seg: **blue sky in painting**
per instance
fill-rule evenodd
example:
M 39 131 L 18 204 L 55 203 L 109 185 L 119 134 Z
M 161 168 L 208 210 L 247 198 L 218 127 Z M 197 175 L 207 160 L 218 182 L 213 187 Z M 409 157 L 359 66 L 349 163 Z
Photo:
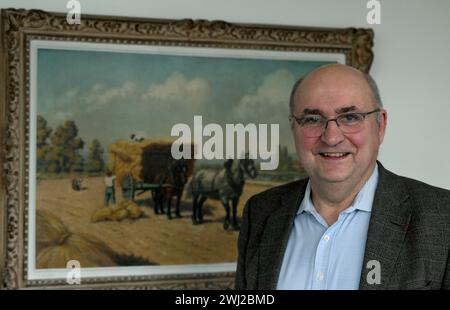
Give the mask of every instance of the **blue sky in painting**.
M 293 143 L 287 122 L 289 93 L 296 79 L 325 62 L 223 58 L 104 52 L 39 49 L 38 54 L 37 112 L 47 120 L 53 129 L 68 119 L 75 121 L 79 129 L 79 136 L 88 144 L 96 137 L 106 149 L 109 144 L 119 139 L 128 139 L 131 133 L 136 133 L 149 138 L 160 138 L 169 137 L 172 126 L 177 123 L 185 123 L 192 126 L 194 115 L 203 115 L 203 124 L 212 123 L 253 123 L 280 124 L 280 144 L 288 146 L 290 151 L 294 153 Z

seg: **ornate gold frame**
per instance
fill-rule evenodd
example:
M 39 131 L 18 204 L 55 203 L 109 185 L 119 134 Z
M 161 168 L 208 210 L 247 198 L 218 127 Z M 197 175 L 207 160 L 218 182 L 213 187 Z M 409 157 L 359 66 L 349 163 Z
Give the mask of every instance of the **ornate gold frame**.
M 165 20 L 83 15 L 79 25 L 71 25 L 67 23 L 65 14 L 44 12 L 36 10 L 8 9 L 1 11 L 0 98 L 0 139 L 1 143 L 0 154 L 0 220 L 0 288 L 52 287 L 56 288 L 67 287 L 60 282 L 51 280 L 29 281 L 26 276 L 28 219 L 28 163 L 29 139 L 28 134 L 29 120 L 29 56 L 30 40 L 43 39 L 50 40 L 148 45 L 163 45 L 287 51 L 330 53 L 341 53 L 345 55 L 346 63 L 365 72 L 369 71 L 373 58 L 372 50 L 374 33 L 371 29 L 355 29 L 311 28 L 261 25 L 233 24 L 222 21 L 192 20 Z M 81 288 L 133 288 L 156 289 L 223 289 L 233 287 L 233 273 L 211 275 L 201 274 L 186 276 L 148 278 L 140 277 L 111 278 L 84 282 Z

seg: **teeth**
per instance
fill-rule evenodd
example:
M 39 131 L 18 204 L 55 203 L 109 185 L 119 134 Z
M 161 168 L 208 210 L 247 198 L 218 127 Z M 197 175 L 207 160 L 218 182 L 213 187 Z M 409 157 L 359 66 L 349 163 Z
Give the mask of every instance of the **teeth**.
M 320 153 L 323 155 L 327 157 L 342 157 L 346 155 L 348 153 Z

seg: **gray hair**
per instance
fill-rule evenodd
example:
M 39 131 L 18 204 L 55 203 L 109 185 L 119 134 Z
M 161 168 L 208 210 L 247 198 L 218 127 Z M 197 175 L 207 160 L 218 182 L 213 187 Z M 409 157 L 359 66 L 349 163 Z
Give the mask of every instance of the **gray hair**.
M 379 90 L 379 89 L 376 82 L 372 77 L 370 74 L 364 73 L 363 74 L 363 75 L 371 90 L 376 103 L 378 107 L 379 108 L 383 108 L 383 104 Z
M 375 81 L 369 74 L 361 72 L 362 73 L 364 78 L 368 84 L 378 108 L 383 108 L 383 104 L 379 91 L 378 87 Z M 293 113 L 294 105 L 294 100 L 295 94 L 297 90 L 300 86 L 303 81 L 308 74 L 304 76 L 303 76 L 296 81 L 292 89 L 290 96 L 289 105 L 291 114 Z

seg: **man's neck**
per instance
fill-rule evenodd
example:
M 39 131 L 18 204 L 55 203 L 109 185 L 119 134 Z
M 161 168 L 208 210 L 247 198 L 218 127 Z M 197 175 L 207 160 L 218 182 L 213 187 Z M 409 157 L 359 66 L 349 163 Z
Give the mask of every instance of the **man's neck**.
M 345 182 L 334 183 L 324 182 L 316 182 L 311 179 L 311 199 L 316 210 L 324 219 L 327 223 L 330 226 L 336 222 L 341 212 L 349 207 L 357 195 L 361 190 L 372 174 L 374 166 L 372 167 L 364 177 L 357 181 L 349 180 Z

